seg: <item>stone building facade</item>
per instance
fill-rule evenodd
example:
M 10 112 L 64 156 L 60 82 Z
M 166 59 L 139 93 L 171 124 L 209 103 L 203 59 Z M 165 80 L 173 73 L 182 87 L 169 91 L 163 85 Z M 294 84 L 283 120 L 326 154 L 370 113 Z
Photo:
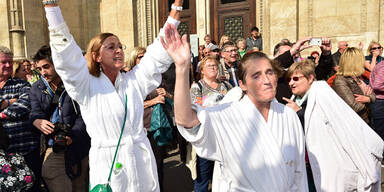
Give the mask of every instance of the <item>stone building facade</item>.
M 200 38 L 200 45 L 205 34 L 210 34 L 217 43 L 221 35 L 228 34 L 235 39 L 239 37 L 248 37 L 250 27 L 256 26 L 260 29 L 264 42 L 264 51 L 268 54 L 272 53 L 274 45 L 282 39 L 287 38 L 293 41 L 308 36 L 318 37 L 325 36 L 330 37 L 334 45 L 332 51 L 337 51 L 337 40 L 347 40 L 350 46 L 357 46 L 360 41 L 364 43 L 365 49 L 372 39 L 384 43 L 384 0 L 185 0 L 185 10 L 182 15 L 182 23 L 180 29 L 181 33 L 197 34 Z M 74 37 L 80 46 L 84 50 L 92 37 L 101 32 L 114 32 L 128 48 L 136 46 L 146 46 L 152 42 L 166 18 L 172 0 L 62 0 L 60 4 L 65 19 Z M 10 47 L 14 51 L 16 59 L 23 58 L 30 58 L 39 47 L 49 42 L 47 25 L 41 0 L 0 0 L 0 7 L 0 37 L 0 44 Z

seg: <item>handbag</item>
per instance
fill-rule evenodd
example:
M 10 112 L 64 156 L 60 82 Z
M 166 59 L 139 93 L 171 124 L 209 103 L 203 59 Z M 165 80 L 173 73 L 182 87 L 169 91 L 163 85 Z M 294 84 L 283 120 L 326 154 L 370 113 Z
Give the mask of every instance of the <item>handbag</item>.
M 90 192 L 112 192 L 110 185 L 111 176 L 113 168 L 116 158 L 117 154 L 121 139 L 122 135 L 124 131 L 126 121 L 127 109 L 127 95 L 125 95 L 125 112 L 124 119 L 121 132 L 119 138 L 118 142 L 114 156 L 110 170 L 107 183 L 105 184 L 100 184 L 96 185 L 93 189 L 90 190 Z

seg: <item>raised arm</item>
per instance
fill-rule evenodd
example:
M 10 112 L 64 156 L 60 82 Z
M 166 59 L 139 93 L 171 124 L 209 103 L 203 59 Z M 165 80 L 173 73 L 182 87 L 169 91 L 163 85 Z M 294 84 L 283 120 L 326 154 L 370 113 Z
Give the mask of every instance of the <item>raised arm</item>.
M 135 80 L 137 80 L 140 88 L 141 93 L 144 98 L 153 90 L 159 86 L 162 78 L 161 74 L 167 71 L 169 67 L 173 62 L 169 56 L 167 52 L 162 46 L 160 42 L 160 37 L 164 36 L 164 31 L 167 25 L 174 25 L 176 29 L 180 22 L 180 15 L 181 11 L 175 9 L 171 9 L 171 11 L 167 20 L 162 29 L 160 30 L 159 37 L 155 39 L 153 43 L 147 47 L 147 51 L 144 56 L 141 60 L 140 65 L 136 65 L 130 72 L 135 75 Z M 183 3 L 183 0 L 176 0 L 173 5 L 177 7 L 181 7 Z
M 64 20 L 59 7 L 57 4 L 45 4 L 45 10 L 50 32 L 50 43 L 52 54 L 52 59 L 57 73 L 58 73 L 62 80 L 70 97 L 83 104 L 83 102 L 89 92 L 89 83 L 90 75 L 88 69 L 87 64 L 83 56 L 80 47 L 76 43 L 73 37 L 70 33 L 68 28 Z
M 200 123 L 197 117 L 197 113 L 192 110 L 191 99 L 189 89 L 189 71 L 191 63 L 190 60 L 190 50 L 186 35 L 181 39 L 175 27 L 169 24 L 165 29 L 165 37 L 161 38 L 161 42 L 164 48 L 168 53 L 173 60 L 175 64 L 176 68 L 176 79 L 174 97 L 174 103 L 175 119 L 176 123 L 184 127 L 188 128 L 192 128 Z

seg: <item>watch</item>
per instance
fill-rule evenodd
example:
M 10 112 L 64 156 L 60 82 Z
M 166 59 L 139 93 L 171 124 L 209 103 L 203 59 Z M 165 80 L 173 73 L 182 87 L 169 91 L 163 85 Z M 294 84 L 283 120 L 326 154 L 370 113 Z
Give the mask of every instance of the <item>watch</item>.
M 171 8 L 177 11 L 182 11 L 183 9 L 183 7 L 181 6 L 177 6 L 173 4 L 172 3 Z
M 57 4 L 59 0 L 44 0 L 42 1 L 43 5 Z

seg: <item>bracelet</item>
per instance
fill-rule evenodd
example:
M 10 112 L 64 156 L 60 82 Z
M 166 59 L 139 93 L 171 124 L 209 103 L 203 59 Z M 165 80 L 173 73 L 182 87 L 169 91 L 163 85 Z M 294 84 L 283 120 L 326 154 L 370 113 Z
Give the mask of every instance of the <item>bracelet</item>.
M 183 7 L 181 6 L 177 6 L 173 4 L 172 3 L 171 8 L 177 11 L 182 11 L 183 9 Z
M 8 106 L 10 106 L 10 100 L 7 100 Z
M 42 1 L 43 5 L 57 4 L 59 0 L 44 0 Z

